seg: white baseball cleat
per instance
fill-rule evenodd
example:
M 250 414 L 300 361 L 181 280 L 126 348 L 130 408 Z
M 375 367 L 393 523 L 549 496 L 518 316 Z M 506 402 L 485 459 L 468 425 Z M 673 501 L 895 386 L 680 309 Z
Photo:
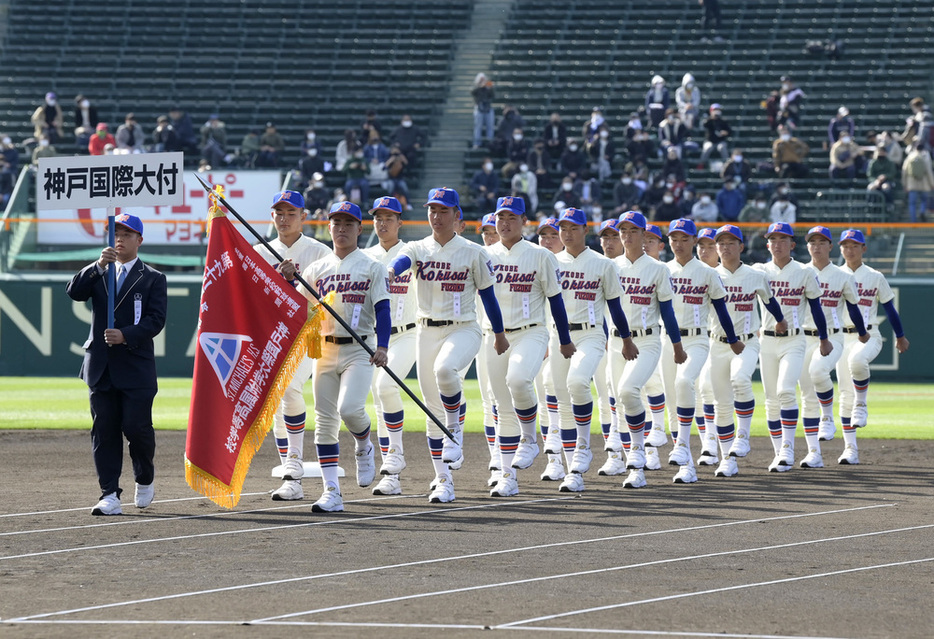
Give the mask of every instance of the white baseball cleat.
M 794 450 L 792 444 L 788 442 L 784 442 L 779 452 L 779 456 L 782 464 L 790 467 L 794 467 Z
M 738 465 L 735 457 L 727 456 L 720 463 L 715 472 L 715 477 L 731 477 L 738 474 Z
M 823 468 L 824 466 L 822 455 L 819 449 L 811 448 L 805 458 L 798 464 L 802 468 Z
M 673 479 L 673 483 L 678 484 L 696 483 L 697 479 L 696 471 L 693 463 L 689 463 L 680 467 Z
M 312 506 L 312 512 L 320 513 L 325 512 L 340 512 L 344 510 L 342 496 L 336 484 L 328 483 L 325 488 L 321 496 Z
M 550 428 L 547 436 L 545 437 L 544 452 L 548 454 L 562 454 L 562 444 L 560 436 L 560 429 L 556 428 Z
M 832 417 L 827 418 L 821 418 L 818 431 L 819 435 L 819 441 L 831 441 L 835 438 L 836 429 L 834 421 Z
M 375 452 L 373 444 L 369 442 L 366 448 L 355 452 L 356 470 L 356 476 L 359 486 L 363 487 L 367 487 L 374 481 L 376 473 L 375 458 Z
M 615 476 L 623 474 L 626 469 L 626 465 L 622 459 L 622 452 L 610 451 L 608 454 L 606 462 L 598 469 L 598 475 L 605 476 Z
M 657 448 L 650 446 L 646 446 L 645 451 L 645 461 L 644 470 L 660 470 L 662 466 L 660 461 L 660 457 Z
M 115 491 L 102 497 L 98 503 L 92 509 L 91 514 L 97 516 L 105 516 L 122 514 L 121 503 Z
M 645 487 L 647 483 L 645 478 L 644 469 L 632 469 L 622 485 L 626 489 L 635 489 Z
M 462 448 L 463 442 L 463 432 L 461 428 L 451 430 L 454 440 L 446 436 L 443 437 L 442 461 L 449 464 L 463 463 L 463 452 Z
M 685 443 L 676 442 L 672 450 L 669 455 L 668 464 L 671 465 L 683 466 L 693 462 L 692 461 L 690 450 Z
M 406 462 L 403 453 L 394 449 L 390 449 L 384 457 L 379 471 L 381 475 L 399 475 L 406 467 Z
M 744 433 L 737 432 L 734 440 L 729 450 L 729 456 L 734 457 L 744 457 L 748 455 L 751 448 L 748 436 Z
M 703 466 L 712 466 L 718 464 L 720 460 L 716 452 L 713 452 L 709 450 L 703 450 L 698 458 L 697 464 Z
M 868 422 L 868 409 L 865 403 L 858 402 L 854 404 L 851 414 L 851 425 L 855 428 L 865 427 Z
M 581 492 L 585 490 L 584 481 L 582 475 L 578 473 L 570 472 L 572 473 L 567 474 L 559 487 L 559 492 Z
M 577 446 L 573 455 L 569 469 L 571 473 L 583 474 L 589 470 L 593 459 L 593 454 L 588 445 L 582 440 L 578 440 Z
M 384 475 L 371 492 L 375 495 L 395 495 L 402 494 L 401 483 L 398 475 Z
M 559 481 L 565 478 L 566 474 L 561 458 L 561 454 L 548 454 L 549 460 L 540 478 L 543 481 Z
M 283 467 L 283 473 L 282 478 L 285 480 L 298 480 L 302 478 L 304 473 L 304 468 L 302 460 L 296 453 L 290 452 L 282 465 Z
M 455 492 L 452 477 L 446 474 L 442 474 L 437 476 L 432 483 L 433 489 L 429 496 L 429 503 L 449 503 L 455 501 Z
M 540 453 L 540 448 L 536 441 L 530 441 L 526 438 L 521 438 L 512 463 L 512 467 L 516 469 L 525 469 L 529 468 Z
M 852 445 L 847 445 L 838 460 L 838 464 L 843 465 L 859 465 L 859 461 L 858 450 L 856 446 Z
M 640 446 L 632 445 L 627 455 L 626 466 L 627 469 L 641 469 L 645 467 L 646 463 L 646 450 Z
M 134 502 L 137 508 L 146 508 L 152 503 L 154 496 L 154 486 L 152 483 L 148 485 L 142 485 L 136 482 L 135 487 L 135 493 Z
M 487 482 L 488 487 L 492 487 L 497 485 L 502 478 L 503 474 L 503 471 L 499 469 L 492 469 L 491 474 Z
M 646 446 L 650 446 L 657 447 L 665 445 L 668 441 L 667 436 L 663 427 L 658 428 L 653 426 L 646 437 L 645 442 Z
M 508 497 L 518 495 L 519 492 L 517 480 L 514 472 L 508 470 L 502 473 L 502 476 L 498 483 L 491 489 L 490 494 L 491 497 Z
M 301 480 L 285 480 L 281 486 L 271 494 L 271 499 L 275 501 L 287 501 L 302 500 L 304 496 Z

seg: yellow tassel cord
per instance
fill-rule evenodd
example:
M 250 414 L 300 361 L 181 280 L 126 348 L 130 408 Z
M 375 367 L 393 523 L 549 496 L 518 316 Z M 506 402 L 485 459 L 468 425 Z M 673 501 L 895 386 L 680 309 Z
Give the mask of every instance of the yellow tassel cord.
M 321 357 L 323 336 L 321 332 L 326 313 L 322 305 L 313 300 L 309 302 L 309 322 L 311 326 L 307 336 L 306 345 L 308 358 L 317 359 Z M 322 299 L 327 305 L 332 305 L 336 296 L 333 290 Z
M 215 185 L 214 190 L 208 194 L 209 204 L 207 232 L 209 236 L 212 221 L 216 218 L 221 217 L 226 217 L 219 203 L 218 197 L 222 197 L 224 194 L 224 187 L 221 185 Z

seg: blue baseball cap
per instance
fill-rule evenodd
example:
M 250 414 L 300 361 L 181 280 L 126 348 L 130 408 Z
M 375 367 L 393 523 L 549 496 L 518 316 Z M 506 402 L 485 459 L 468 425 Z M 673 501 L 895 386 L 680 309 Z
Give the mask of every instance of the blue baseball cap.
M 557 232 L 559 229 L 556 218 L 552 217 L 547 217 L 540 221 L 537 229 L 537 233 L 540 233 L 545 227 L 551 228 Z
M 397 198 L 388 196 L 384 197 L 378 198 L 373 202 L 373 207 L 368 212 L 373 215 L 376 211 L 383 210 L 395 213 L 401 216 L 402 214 L 402 206 Z
M 769 226 L 765 236 L 767 240 L 772 234 L 779 234 L 794 238 L 794 232 L 790 224 L 783 222 L 775 222 Z
M 839 242 L 841 243 L 845 241 L 854 241 L 861 244 L 865 245 L 865 237 L 862 231 L 855 229 L 847 229 L 842 232 L 840 236 Z
M 739 227 L 735 225 L 728 224 L 719 228 L 716 232 L 716 238 L 726 235 L 731 235 L 736 238 L 741 242 L 744 242 L 744 239 L 742 231 Z
M 819 225 L 812 228 L 807 232 L 806 237 L 806 241 L 810 239 L 813 235 L 820 235 L 827 239 L 832 245 L 832 235 L 830 229 L 824 226 Z
M 685 218 L 680 218 L 670 222 L 668 233 L 670 235 L 675 232 L 683 233 L 692 237 L 696 237 L 697 233 L 696 225 L 693 220 Z
M 286 190 L 280 192 L 275 195 L 272 204 L 273 207 L 280 202 L 285 202 L 300 209 L 304 209 L 305 203 L 302 194 L 296 191 L 290 190 Z
M 698 240 L 702 239 L 715 240 L 716 231 L 711 228 L 703 228 L 698 232 L 697 236 Z
M 332 205 L 328 214 L 329 219 L 339 214 L 347 214 L 362 222 L 362 215 L 361 210 L 358 205 L 348 201 L 341 202 L 336 202 Z
M 616 218 L 611 218 L 602 222 L 599 226 L 597 234 L 598 236 L 602 235 L 604 231 L 608 229 L 614 233 L 614 234 L 618 234 L 619 226 L 619 222 Z
M 646 231 L 651 234 L 657 237 L 658 239 L 663 240 L 663 235 L 661 229 L 657 225 L 651 224 L 646 224 Z
M 618 220 L 618 226 L 624 223 L 629 223 L 644 230 L 647 228 L 646 219 L 642 213 L 635 211 L 627 211 L 620 216 Z
M 123 213 L 115 217 L 115 223 L 123 226 L 143 236 L 143 224 L 140 218 L 136 216 L 124 213 Z
M 495 228 L 496 224 L 496 217 L 495 213 L 490 213 L 483 216 L 481 220 L 480 228 L 488 226 Z
M 518 216 L 522 216 L 526 214 L 525 200 L 522 197 L 507 196 L 498 198 L 494 214 L 503 211 L 510 212 Z
M 457 209 L 461 214 L 458 194 L 454 189 L 447 187 L 442 187 L 429 190 L 428 200 L 424 206 L 432 204 L 439 204 L 443 206 L 450 207 Z
M 583 226 L 587 226 L 587 217 L 583 210 L 572 207 L 567 207 L 558 220 L 558 224 L 565 221 L 570 222 L 576 225 Z

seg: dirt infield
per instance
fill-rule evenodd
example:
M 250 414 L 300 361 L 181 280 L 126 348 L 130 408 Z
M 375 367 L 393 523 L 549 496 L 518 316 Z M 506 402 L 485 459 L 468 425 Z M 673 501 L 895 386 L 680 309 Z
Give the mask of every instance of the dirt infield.
M 268 475 L 277 458 L 271 442 L 258 454 L 236 510 L 224 511 L 186 487 L 183 468 L 184 432 L 158 432 L 156 501 L 145 511 L 132 506 L 132 480 L 125 482 L 123 517 L 99 518 L 88 513 L 98 496 L 87 434 L 70 431 L 1 431 L 0 436 L 0 637 L 198 636 L 203 637 L 364 636 L 396 637 L 523 636 L 579 636 L 607 633 L 631 636 L 836 637 L 931 637 L 934 621 L 930 602 L 934 581 L 931 442 L 874 440 L 863 443 L 860 466 L 837 466 L 841 439 L 824 444 L 826 468 L 769 475 L 770 443 L 756 439 L 736 478 L 715 479 L 711 468 L 700 469 L 697 485 L 672 485 L 672 468 L 648 473 L 649 487 L 634 492 L 620 489 L 622 478 L 595 475 L 604 455 L 598 452 L 583 495 L 559 494 L 556 484 L 538 481 L 544 459 L 520 474 L 520 496 L 491 500 L 486 489 L 486 445 L 482 435 L 468 435 L 466 465 L 454 475 L 458 501 L 449 505 L 427 504 L 426 488 L 431 476 L 423 434 L 406 434 L 409 467 L 403 475 L 404 496 L 376 497 L 353 482 L 353 461 L 345 455 L 344 514 L 313 515 L 309 507 L 320 491 L 319 480 L 305 479 L 305 502 L 272 502 L 266 493 L 279 484 Z

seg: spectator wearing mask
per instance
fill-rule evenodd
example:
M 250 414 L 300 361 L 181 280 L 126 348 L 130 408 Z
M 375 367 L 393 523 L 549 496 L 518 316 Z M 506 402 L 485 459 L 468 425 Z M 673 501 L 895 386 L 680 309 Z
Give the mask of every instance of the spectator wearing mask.
M 661 170 L 662 174 L 668 176 L 673 175 L 677 182 L 685 182 L 686 178 L 686 173 L 684 165 L 675 148 L 669 147 L 666 158 Z
M 719 211 L 717 205 L 709 193 L 702 192 L 692 209 L 692 218 L 697 222 L 704 222 L 708 223 L 717 222 L 719 215 Z
M 517 128 L 521 130 L 525 128 L 525 123 L 518 110 L 515 106 L 507 104 L 503 106 L 503 110 L 502 117 L 498 125 L 491 148 L 491 154 L 498 156 L 504 155 L 507 151 L 507 147 L 509 143 L 513 138 L 514 132 Z
M 200 141 L 202 158 L 207 160 L 212 167 L 221 167 L 225 162 L 227 142 L 227 133 L 225 123 L 219 119 L 218 113 L 211 113 L 204 125 L 200 128 L 201 142 Z
M 35 166 L 40 158 L 57 156 L 58 154 L 55 148 L 47 137 L 43 135 L 43 136 L 39 138 L 37 145 L 33 151 L 32 156 L 32 164 Z
M 716 103 L 710 106 L 710 116 L 704 121 L 705 136 L 698 168 L 703 170 L 712 152 L 716 151 L 724 161 L 729 157 L 728 142 L 732 132 L 730 125 L 722 116 L 722 106 Z
M 732 223 L 738 221 L 739 216 L 745 204 L 745 197 L 732 180 L 728 180 L 724 182 L 722 189 L 718 193 L 716 199 L 716 204 L 721 220 Z
M 323 173 L 314 173 L 309 181 L 309 185 L 304 194 L 305 208 L 310 211 L 313 215 L 320 210 L 327 210 L 331 195 L 325 184 Z
M 654 208 L 654 212 L 651 216 L 652 222 L 669 222 L 682 217 L 682 212 L 681 208 L 676 200 L 675 196 L 670 190 L 666 190 L 663 195 L 660 203 Z
M 389 153 L 389 157 L 384 164 L 385 170 L 387 176 L 382 185 L 385 190 L 398 198 L 405 208 L 405 210 L 411 210 L 412 206 L 409 202 L 410 197 L 408 188 L 405 178 L 408 167 L 408 160 L 397 142 L 391 146 Z
M 828 140 L 824 145 L 825 150 L 833 146 L 845 132 L 851 139 L 855 139 L 855 123 L 851 117 L 849 111 L 845 106 L 841 106 L 833 117 L 830 119 L 828 127 Z
M 527 162 L 530 169 L 535 175 L 538 187 L 548 191 L 551 187 L 550 177 L 551 163 L 551 156 L 545 149 L 545 140 L 539 139 L 534 142 L 532 150 L 528 153 Z M 527 210 L 537 210 L 537 206 Z
M 138 123 L 135 117 L 134 113 L 126 113 L 124 124 L 118 127 L 115 138 L 116 140 L 116 148 L 120 154 L 133 154 L 145 152 L 143 146 L 145 140 L 145 135 L 142 128 Z
M 900 166 L 904 159 L 904 152 L 901 146 L 892 133 L 888 131 L 884 131 L 876 137 L 876 143 L 877 146 L 886 150 L 889 161 L 890 160 L 898 166 Z
M 648 115 L 651 128 L 657 128 L 665 118 L 666 111 L 670 108 L 670 96 L 663 77 L 659 75 L 654 75 L 651 81 L 651 86 L 645 97 L 645 110 Z
M 840 137 L 832 146 L 830 150 L 830 160 L 829 175 L 832 181 L 837 180 L 854 180 L 858 171 L 862 167 L 862 149 L 853 140 L 849 133 L 843 132 Z
M 778 187 L 775 198 L 769 210 L 769 217 L 768 221 L 771 223 L 782 222 L 790 224 L 794 224 L 796 220 L 797 204 L 791 200 L 790 193 L 787 187 Z
M 7 163 L 12 171 L 16 173 L 19 167 L 19 152 L 14 145 L 12 140 L 8 135 L 0 134 L 0 154 Z
M 805 160 L 809 151 L 808 145 L 791 134 L 791 130 L 786 125 L 779 125 L 778 129 L 779 137 L 772 144 L 772 155 L 775 172 L 782 178 L 790 177 L 794 178 L 807 176 L 808 170 Z
M 371 129 L 368 137 L 366 146 L 364 148 L 364 158 L 371 164 L 375 163 L 380 164 L 384 163 L 389 157 L 389 149 L 383 143 L 380 133 L 376 129 Z
M 95 131 L 96 127 L 100 120 L 98 115 L 98 111 L 84 95 L 79 94 L 75 98 L 74 121 L 74 133 L 76 146 L 80 149 L 86 149 L 91 137 Z
M 317 145 L 308 145 L 298 162 L 298 168 L 301 174 L 301 180 L 303 184 L 308 184 L 313 180 L 313 176 L 317 173 L 326 173 L 330 168 L 324 160 Z
M 582 138 L 585 145 L 588 147 L 598 140 L 600 129 L 606 125 L 606 121 L 602 111 L 601 107 L 593 107 L 590 119 L 582 126 Z
M 680 213 L 679 217 L 688 218 L 692 217 L 693 207 L 697 202 L 696 193 L 696 188 L 692 185 L 687 185 L 683 190 L 680 198 L 677 202 L 680 209 Z
M 635 183 L 631 173 L 624 171 L 619 182 L 614 186 L 614 201 L 615 207 L 613 211 L 614 216 L 618 216 L 630 210 L 642 200 L 643 192 Z
M 344 186 L 344 191 L 349 201 L 359 204 L 369 201 L 369 182 L 367 178 L 368 170 L 368 164 L 364 156 L 363 148 L 358 148 L 347 162 L 343 168 L 346 178 Z
M 599 180 L 603 181 L 609 178 L 612 172 L 612 161 L 615 154 L 615 145 L 606 124 L 602 124 L 594 141 L 589 144 L 588 151 L 591 163 L 590 167 L 592 173 L 597 175 Z
M 559 159 L 563 154 L 567 144 L 567 134 L 566 127 L 562 121 L 560 115 L 556 112 L 551 114 L 549 121 L 543 128 L 541 138 L 544 142 L 545 146 L 550 158 L 554 161 Z
M 919 147 L 919 143 L 915 143 L 910 146 L 902 167 L 902 186 L 907 195 L 908 211 L 911 222 L 926 221 L 926 215 L 929 193 L 934 190 L 934 174 L 930 155 Z
M 365 118 L 361 124 L 358 134 L 358 138 L 361 140 L 369 140 L 372 132 L 376 131 L 382 139 L 383 132 L 383 128 L 381 123 L 377 116 L 377 112 L 373 109 L 368 109 L 365 114 Z
M 316 132 L 312 129 L 307 129 L 305 132 L 305 136 L 300 145 L 300 150 L 301 156 L 306 156 L 311 148 L 317 151 L 316 155 L 320 155 L 321 151 L 321 146 L 319 141 L 318 141 Z
M 632 138 L 627 141 L 627 151 L 631 160 L 645 162 L 650 158 L 656 157 L 656 146 L 654 141 L 646 130 L 641 129 L 634 132 Z
M 61 107 L 58 103 L 56 94 L 53 92 L 48 92 L 45 96 L 44 102 L 34 111 L 31 117 L 31 121 L 34 127 L 34 138 L 39 139 L 44 133 L 53 145 L 57 143 L 63 138 L 63 115 Z
M 113 135 L 109 133 L 108 125 L 102 122 L 97 124 L 95 135 L 91 137 L 88 145 L 89 155 L 104 155 L 104 148 L 109 145 L 113 148 L 116 143 Z
M 535 211 L 538 207 L 538 196 L 537 192 L 538 184 L 536 175 L 531 169 L 528 163 L 521 163 L 511 180 L 511 191 L 513 196 L 521 197 L 525 200 L 526 206 L 526 210 Z
M 491 157 L 485 157 L 481 169 L 474 173 L 470 183 L 470 191 L 481 212 L 492 212 L 495 208 L 500 184 L 498 175 L 494 171 L 494 165 Z
M 738 218 L 738 222 L 751 223 L 763 223 L 769 221 L 769 214 L 767 198 L 765 193 L 759 192 L 752 201 L 746 204 L 741 211 Z
M 724 180 L 731 180 L 735 182 L 740 189 L 745 191 L 745 187 L 752 173 L 752 166 L 744 157 L 742 149 L 734 149 L 729 160 L 723 166 L 720 173 L 720 177 Z
M 888 157 L 888 153 L 885 147 L 876 147 L 873 159 L 869 162 L 867 170 L 867 176 L 870 182 L 874 181 L 881 176 L 885 176 L 887 182 L 891 185 L 896 185 L 898 182 L 899 166 Z
M 525 138 L 523 130 L 520 127 L 513 130 L 510 140 L 507 145 L 507 161 L 502 168 L 502 174 L 503 178 L 510 180 L 520 164 L 526 162 L 529 154 L 530 148 L 529 142 Z
M 701 100 L 701 91 L 696 85 L 695 77 L 691 73 L 687 73 L 683 76 L 681 85 L 676 91 L 675 96 L 678 113 L 681 120 L 689 131 L 693 129 L 699 116 Z
M 167 116 L 163 115 L 157 118 L 157 123 L 155 128 L 152 132 L 151 137 L 153 143 L 152 152 L 174 152 L 182 150 L 178 137 Z
M 417 160 L 418 154 L 420 153 L 425 141 L 425 137 L 423 131 L 414 122 L 410 114 L 404 114 L 401 119 L 399 125 L 393 132 L 390 137 L 390 144 L 398 144 L 400 149 L 405 156 L 409 166 L 413 165 Z M 490 128 L 490 134 L 492 134 L 492 125 Z
M 566 175 L 575 179 L 586 174 L 588 163 L 586 152 L 581 148 L 578 140 L 574 138 L 569 138 L 567 147 L 561 156 L 559 162 L 561 171 Z
M 571 207 L 576 208 L 582 208 L 583 203 L 579 194 L 574 189 L 574 181 L 569 177 L 564 177 L 558 190 L 555 192 L 552 204 L 555 206 L 560 202 L 564 204 L 563 208 Z
M 687 129 L 678 117 L 677 112 L 673 109 L 668 109 L 665 114 L 665 118 L 658 128 L 658 138 L 661 151 L 667 154 L 669 149 L 674 148 L 678 157 L 681 159 L 684 143 L 687 138 Z

